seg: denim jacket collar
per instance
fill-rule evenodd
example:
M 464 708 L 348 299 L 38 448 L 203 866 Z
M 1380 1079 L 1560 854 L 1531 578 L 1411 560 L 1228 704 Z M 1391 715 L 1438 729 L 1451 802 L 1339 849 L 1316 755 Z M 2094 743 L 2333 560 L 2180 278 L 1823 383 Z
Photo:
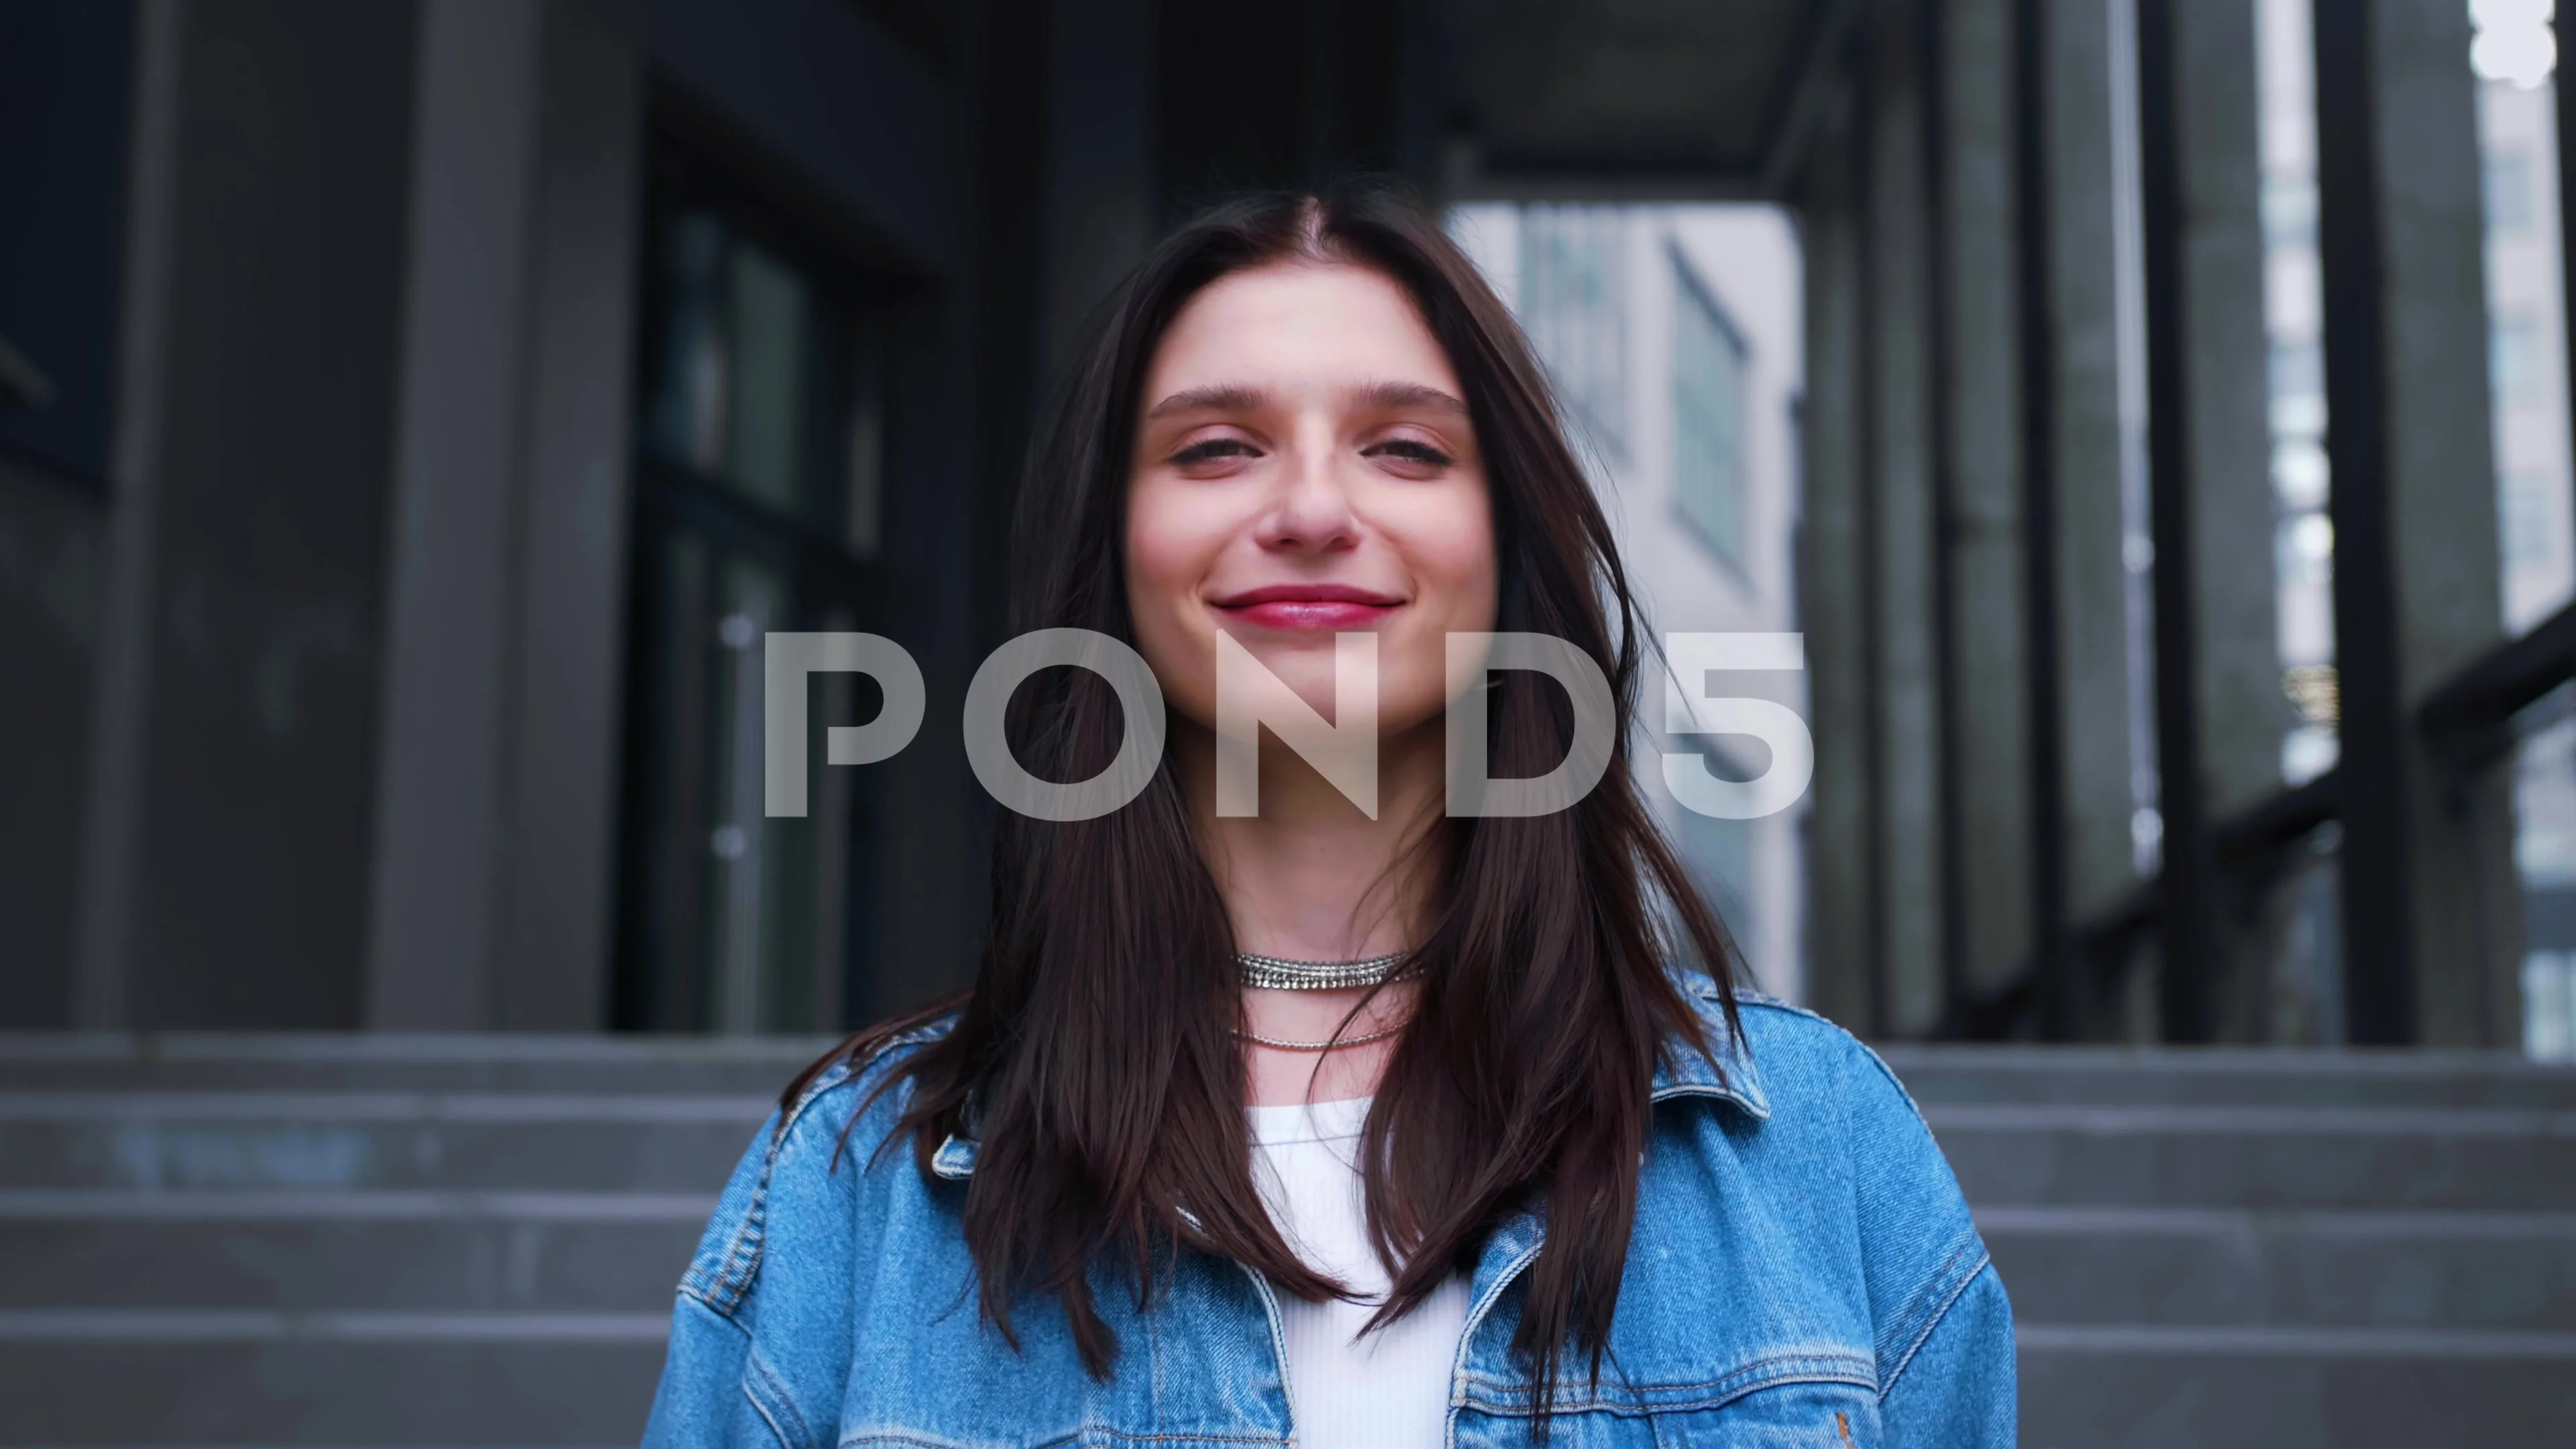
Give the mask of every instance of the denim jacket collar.
M 1702 1006 L 1702 1016 L 1711 1052 L 1706 1056 L 1680 1042 L 1669 1043 L 1652 1081 L 1652 1100 L 1659 1102 L 1681 1097 L 1704 1096 L 1731 1102 L 1758 1123 L 1769 1120 L 1772 1109 L 1745 1043 L 1729 1033 L 1714 983 L 1695 978 L 1684 986 Z M 1739 1003 L 1760 998 L 1751 992 L 1738 991 Z
M 1670 1043 L 1652 1078 L 1651 1099 L 1657 1102 L 1686 1097 L 1707 1097 L 1730 1102 L 1758 1122 L 1768 1120 L 1772 1109 L 1744 1045 L 1727 1034 L 1713 984 L 1697 980 L 1686 987 L 1704 1005 L 1711 1050 L 1708 1057 L 1680 1042 Z M 932 1154 L 932 1173 L 945 1180 L 964 1180 L 972 1175 L 979 1145 L 974 1138 L 950 1134 Z M 1533 1222 L 1531 1248 L 1535 1248 L 1535 1226 Z

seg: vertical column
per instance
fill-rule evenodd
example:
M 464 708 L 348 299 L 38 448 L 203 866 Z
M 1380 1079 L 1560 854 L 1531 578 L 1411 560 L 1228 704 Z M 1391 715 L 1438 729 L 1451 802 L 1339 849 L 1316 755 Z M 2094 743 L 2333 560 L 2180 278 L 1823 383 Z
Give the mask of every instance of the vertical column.
M 72 985 L 72 1024 L 94 1030 L 126 1026 L 132 1019 L 131 981 L 136 947 L 146 727 L 150 688 L 161 448 L 169 370 L 165 352 L 185 115 L 180 88 L 186 37 L 185 0 L 142 0 L 135 11 L 133 120 L 128 149 L 117 346 L 116 399 L 108 468 L 109 502 L 98 651 L 90 702 L 91 738 L 83 789 Z
M 2199 476 L 2186 443 L 2193 420 L 2183 379 L 2187 370 L 2183 262 L 2182 138 L 2178 135 L 2174 20 L 2172 0 L 2138 0 L 2134 7 L 2138 104 L 2150 526 L 2155 554 L 2151 579 L 2154 632 L 2153 683 L 2160 821 L 2158 1017 L 2162 1035 L 2172 1041 L 2205 1042 L 2211 1033 L 2210 985 L 2213 974 L 2213 877 L 2200 765 L 2197 632 L 2194 626 L 2193 490 Z
M 2268 348 L 2265 331 L 2258 48 L 2253 8 L 2237 0 L 2159 0 L 2171 7 L 2174 60 L 2173 112 L 2179 156 L 2185 479 L 2189 488 L 2192 625 L 2199 713 L 2200 786 L 2214 817 L 2250 806 L 2279 787 L 2284 715 L 2275 619 L 2277 596 L 2269 459 Z
M 2037 6 L 2038 112 L 2045 191 L 2037 241 L 2044 247 L 2046 345 L 2044 470 L 2033 475 L 2048 496 L 2032 514 L 2033 545 L 2049 555 L 2033 573 L 2033 607 L 2052 657 L 2032 675 L 2044 691 L 2033 727 L 2051 731 L 2053 750 L 2033 750 L 2035 762 L 2052 756 L 2056 778 L 2034 792 L 2043 803 L 2054 794 L 2054 818 L 2034 844 L 2059 875 L 2055 905 L 2071 928 L 2111 907 L 2134 882 L 2125 581 L 2115 177 L 2108 12 L 2101 0 L 2041 0 Z M 2090 1007 L 2079 984 L 2070 1003 L 2079 1018 Z
M 2346 1020 L 2357 1043 L 2497 1044 L 2515 1018 L 2516 905 L 2506 784 L 2499 771 L 2473 782 L 2444 778 L 2413 726 L 2414 708 L 2433 685 L 2502 635 L 2488 403 L 2479 153 L 2465 11 L 2446 0 L 2358 0 L 2317 7 L 2315 23 L 2323 289 L 2341 742 Z
M 552 0 L 543 7 L 541 79 L 522 370 L 528 420 L 514 457 L 520 480 L 513 557 L 517 611 L 505 660 L 509 695 L 502 780 L 504 832 L 488 1027 L 565 1031 L 597 1029 L 605 1012 L 615 866 L 626 622 L 632 377 L 645 88 L 641 47 L 625 7 Z
M 1870 37 L 1871 87 L 1863 120 L 1868 132 L 1866 269 L 1872 310 L 1866 335 L 1869 396 L 1865 566 L 1872 593 L 1870 682 L 1878 724 L 1872 762 L 1879 900 L 1874 948 L 1887 979 L 1885 1033 L 1900 1036 L 1930 1032 L 1942 1013 L 1943 912 L 1940 777 L 1942 762 L 1934 529 L 1934 455 L 1924 129 L 1926 114 L 1919 10 L 1908 4 L 1884 9 Z
M 354 1027 L 362 1017 L 382 654 L 380 572 L 390 516 L 386 469 L 394 440 L 417 25 L 413 5 L 192 5 L 183 12 L 176 204 L 161 333 L 147 676 L 139 750 L 116 764 L 140 778 L 126 942 L 127 1024 L 150 1027 Z
M 390 555 L 382 746 L 378 771 L 365 1023 L 375 1028 L 593 1030 L 605 1004 L 623 646 L 637 174 L 643 145 L 640 46 L 597 9 L 565 0 L 520 8 L 431 0 L 422 7 Z
M 2055 549 L 2056 385 L 2048 71 L 2047 0 L 2014 0 L 2012 37 L 2015 293 L 2015 330 L 2019 383 L 2026 736 L 2031 878 L 2032 994 L 2042 1036 L 2056 1041 L 2075 1037 L 2081 1024 L 2084 982 L 2077 976 L 2066 898 L 2063 743 L 2058 712 L 2057 562 Z
M 1810 1004 L 1856 1030 L 1875 1034 L 1884 1029 L 1873 1013 L 1872 845 L 1869 782 L 1872 739 L 1864 556 L 1863 275 L 1857 188 L 1861 160 L 1854 138 L 1851 97 L 1836 98 L 1797 195 L 1804 243 L 1806 398 L 1803 414 L 1801 556 L 1796 570 L 1799 616 L 1806 634 L 1816 758 L 1808 843 Z
M 1956 0 L 1942 8 L 1938 279 L 1946 320 L 1937 368 L 1940 416 L 1946 418 L 1947 489 L 1940 531 L 1947 575 L 1945 734 L 1955 788 L 1951 798 L 1958 979 L 1970 1002 L 1991 1002 L 2027 963 L 2032 943 L 2030 827 L 2022 518 L 2021 408 L 2018 393 L 2012 59 L 2014 17 L 2010 0 Z M 1969 1014 L 1957 1022 L 1972 1033 L 1990 1025 Z
M 2255 992 L 2250 944 L 2233 938 L 2211 855 L 2210 825 L 2278 787 L 2281 733 L 2269 477 L 2256 39 L 2251 7 L 2219 0 L 2141 0 L 2138 9 L 2145 238 L 2160 794 L 2163 834 L 2161 1016 L 2168 1040 L 2205 1041 L 2225 1030 L 2229 1011 L 2251 1021 Z
M 536 135 L 540 9 L 430 0 L 420 6 L 393 468 L 364 1020 L 374 1028 L 472 1029 L 489 1016 L 506 678 L 503 668 L 514 593 L 510 576 L 522 386 L 520 335 Z

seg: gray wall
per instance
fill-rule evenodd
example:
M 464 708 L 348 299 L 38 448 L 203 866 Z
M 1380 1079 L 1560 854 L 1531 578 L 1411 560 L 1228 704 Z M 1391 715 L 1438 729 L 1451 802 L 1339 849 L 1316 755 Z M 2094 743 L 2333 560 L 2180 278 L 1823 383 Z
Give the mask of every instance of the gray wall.
M 277 4 L 197 5 L 184 12 L 176 200 L 159 362 L 168 380 L 152 425 L 159 435 L 143 721 L 135 753 L 113 765 L 134 775 L 140 799 L 119 912 L 131 920 L 119 962 L 127 1022 L 153 1026 L 355 1026 L 361 1012 L 356 962 L 364 951 L 377 712 L 388 445 L 393 406 L 415 14 L 412 6 L 284 0 Z

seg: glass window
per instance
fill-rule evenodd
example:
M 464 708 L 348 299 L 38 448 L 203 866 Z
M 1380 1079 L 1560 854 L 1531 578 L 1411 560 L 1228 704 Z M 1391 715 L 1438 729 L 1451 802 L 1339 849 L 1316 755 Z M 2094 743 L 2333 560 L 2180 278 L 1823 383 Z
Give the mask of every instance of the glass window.
M 802 425 L 809 371 L 807 329 L 816 304 L 806 279 L 753 244 L 735 246 L 731 269 L 736 395 L 727 442 L 728 476 L 749 493 L 782 512 L 795 512 L 807 440 Z
M 1679 301 L 1674 314 L 1674 477 L 1677 501 L 1682 514 L 1721 556 L 1733 561 L 1741 558 L 1745 488 L 1744 432 L 1748 370 L 1745 342 L 1713 297 L 1677 253 L 1673 257 Z
M 863 963 L 869 812 L 857 771 L 814 770 L 807 818 L 767 819 L 763 811 L 763 637 L 772 630 L 868 628 L 881 535 L 886 362 L 878 298 L 806 240 L 673 158 L 659 157 L 650 190 L 629 679 L 630 698 L 614 1019 L 621 1028 L 802 1032 L 840 1027 Z M 809 739 L 873 714 L 874 685 L 830 675 L 809 686 Z
M 1684 810 L 1679 838 L 1683 855 L 1704 896 L 1717 911 L 1741 949 L 1749 951 L 1754 925 L 1751 914 L 1752 821 L 1712 817 Z M 1733 777 L 1747 778 L 1751 771 Z
M 1601 446 L 1616 451 L 1625 449 L 1625 327 L 1623 251 L 1626 231 L 1620 211 L 1604 207 L 1536 206 L 1523 209 L 1521 229 L 1521 320 L 1574 420 Z
M 2510 236 L 2527 232 L 2533 224 L 2534 204 L 2531 158 L 2527 151 L 2516 149 L 2491 153 L 2485 161 L 2485 215 L 2488 226 L 2495 234 Z
M 2277 170 L 2266 178 L 2261 195 L 2261 210 L 2267 242 L 2277 246 L 2313 247 L 2316 241 L 2318 218 L 2318 197 L 2312 179 L 2295 173 Z
M 2499 404 L 2520 405 L 2546 401 L 2546 377 L 2543 350 L 2546 340 L 2541 322 L 2528 314 L 2497 318 L 2491 327 L 2491 383 Z
M 2325 390 L 2321 343 L 2312 340 L 2276 344 L 2270 351 L 2271 391 L 2276 408 L 2284 404 L 2300 405 L 2313 402 L 2321 405 Z M 2310 430 L 2303 428 L 2281 427 L 2283 433 L 2303 433 Z
M 2547 566 L 2555 557 L 2557 511 L 2552 493 L 2560 484 L 2555 474 L 2530 471 L 2506 473 L 2501 489 L 2500 528 L 2503 544 L 2502 555 L 2509 571 Z

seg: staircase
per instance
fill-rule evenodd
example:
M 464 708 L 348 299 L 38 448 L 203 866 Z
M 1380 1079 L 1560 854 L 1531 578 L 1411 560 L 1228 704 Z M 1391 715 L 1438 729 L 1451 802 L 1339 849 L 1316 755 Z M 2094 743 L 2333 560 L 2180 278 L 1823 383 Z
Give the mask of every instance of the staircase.
M 2576 1444 L 2576 1071 L 2475 1054 L 2079 1050 L 2036 1048 L 1890 1050 L 1960 1177 L 2014 1304 L 2021 1357 L 2023 1443 L 2038 1449 Z
M 0 1037 L 0 1446 L 305 1445 L 608 1446 L 636 1443 L 658 1374 L 675 1285 L 725 1179 L 782 1086 L 824 1043 L 381 1036 L 377 1037 Z
M 601 1446 L 634 1443 L 660 1366 L 671 1292 L 722 1181 L 782 1083 L 824 1043 L 463 1037 L 0 1037 L 0 1446 Z M 1958 1170 L 2016 1306 L 2026 1444 L 2038 1449 L 2576 1444 L 2576 1071 L 2475 1056 L 1911 1047 L 1888 1052 Z

